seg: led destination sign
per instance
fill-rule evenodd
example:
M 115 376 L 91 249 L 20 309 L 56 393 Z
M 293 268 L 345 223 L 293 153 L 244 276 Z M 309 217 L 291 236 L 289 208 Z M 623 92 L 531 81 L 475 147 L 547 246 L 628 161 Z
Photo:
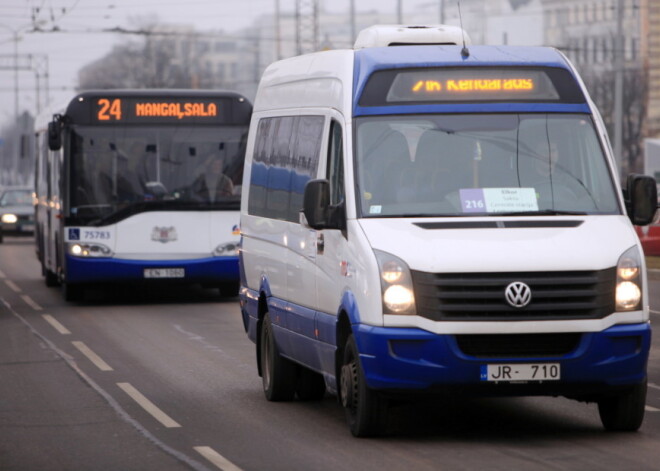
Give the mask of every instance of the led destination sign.
M 557 100 L 559 96 L 551 81 L 544 72 L 539 70 L 483 68 L 452 68 L 447 69 L 434 69 L 410 71 L 402 71 L 397 74 L 391 84 L 387 97 L 387 102 L 410 101 L 454 101 L 477 100 L 497 101 L 510 99 L 521 100 Z
M 106 98 L 102 97 L 94 100 L 94 118 L 99 124 L 104 123 L 171 123 L 191 121 L 200 122 L 219 122 L 224 121 L 227 110 L 228 104 L 220 99 L 200 99 L 153 98 L 149 97 L 143 98 L 128 97 L 124 98 Z
M 519 67 L 471 66 L 469 67 L 431 67 L 411 69 L 388 69 L 376 71 L 369 77 L 359 100 L 360 106 L 382 106 L 418 103 L 528 102 L 584 103 L 585 99 L 578 84 L 568 70 L 555 67 Z

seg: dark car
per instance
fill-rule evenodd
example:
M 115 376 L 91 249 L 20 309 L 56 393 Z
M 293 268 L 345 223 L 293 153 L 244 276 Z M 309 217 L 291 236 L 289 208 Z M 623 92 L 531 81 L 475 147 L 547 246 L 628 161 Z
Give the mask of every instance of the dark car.
M 0 244 L 3 240 L 4 235 L 31 235 L 34 231 L 34 218 L 33 191 L 31 187 L 24 186 L 16 187 L 7 187 L 0 190 Z

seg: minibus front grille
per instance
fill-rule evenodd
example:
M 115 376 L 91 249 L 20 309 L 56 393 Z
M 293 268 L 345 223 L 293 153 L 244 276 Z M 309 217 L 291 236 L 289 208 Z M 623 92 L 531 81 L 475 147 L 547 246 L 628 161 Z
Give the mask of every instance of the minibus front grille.
M 545 333 L 541 334 L 508 334 L 456 335 L 455 339 L 459 348 L 463 354 L 479 358 L 554 358 L 564 356 L 576 350 L 581 340 L 581 333 Z
M 483 273 L 436 274 L 412 270 L 417 315 L 436 321 L 495 321 L 593 319 L 602 318 L 614 312 L 616 273 L 615 268 L 597 271 L 552 272 Z M 531 290 L 531 301 L 525 307 L 517 308 L 510 305 L 505 298 L 505 289 L 511 283 L 516 281 L 526 283 Z

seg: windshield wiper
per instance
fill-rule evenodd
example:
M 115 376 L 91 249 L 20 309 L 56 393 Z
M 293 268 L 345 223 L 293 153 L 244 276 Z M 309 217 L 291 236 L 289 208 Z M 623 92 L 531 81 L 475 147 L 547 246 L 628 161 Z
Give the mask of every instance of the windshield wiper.
M 583 211 L 577 211 L 555 210 L 540 210 L 538 211 L 529 211 L 511 212 L 507 212 L 489 213 L 488 216 L 536 216 L 559 215 L 573 215 L 580 216 L 587 215 L 587 213 Z

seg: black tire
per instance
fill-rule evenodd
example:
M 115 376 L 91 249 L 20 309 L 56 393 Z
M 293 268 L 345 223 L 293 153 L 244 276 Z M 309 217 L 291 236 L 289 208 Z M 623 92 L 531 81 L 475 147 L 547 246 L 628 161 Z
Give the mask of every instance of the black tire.
M 630 390 L 618 395 L 605 397 L 598 401 L 598 407 L 600 418 L 605 429 L 609 431 L 636 431 L 640 428 L 644 418 L 645 410 L 647 387 L 647 380 L 635 386 Z
M 310 401 L 319 400 L 323 398 L 325 394 L 325 381 L 322 375 L 307 368 L 299 367 L 299 371 L 296 388 L 296 394 L 299 400 Z
M 47 287 L 55 287 L 59 285 L 59 281 L 57 275 L 53 272 L 43 267 L 43 271 L 45 276 L 45 283 Z
M 352 333 L 345 344 L 342 366 L 340 376 L 340 398 L 345 411 L 351 433 L 356 437 L 364 437 L 380 435 L 384 433 L 387 421 L 388 408 L 387 401 L 376 391 L 372 390 L 367 386 L 362 367 L 360 363 L 358 350 Z
M 3 231 L 0 228 L 0 243 L 3 243 L 4 239 Z
M 82 300 L 84 296 L 84 286 L 77 284 L 73 284 L 65 282 L 61 282 L 62 290 L 65 301 L 70 302 L 76 302 Z
M 260 342 L 260 358 L 261 364 L 263 389 L 266 397 L 269 401 L 289 401 L 294 398 L 296 387 L 296 365 L 289 360 L 280 355 L 276 345 L 269 314 L 267 313 L 264 318 L 261 329 Z

